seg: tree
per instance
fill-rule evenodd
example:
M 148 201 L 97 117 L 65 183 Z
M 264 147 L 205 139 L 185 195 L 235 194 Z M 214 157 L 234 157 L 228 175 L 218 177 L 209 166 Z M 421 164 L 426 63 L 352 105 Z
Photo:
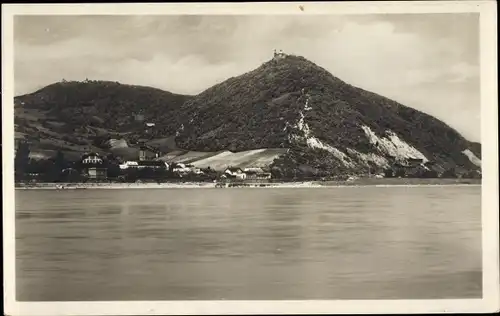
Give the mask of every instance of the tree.
M 108 135 L 97 135 L 93 137 L 92 138 L 92 144 L 97 147 L 109 147 L 108 140 L 109 142 L 110 138 Z
M 394 177 L 394 173 L 392 169 L 388 168 L 384 170 L 384 174 L 385 178 L 390 178 Z
M 145 167 L 147 168 L 140 169 L 138 173 L 139 178 L 142 179 L 151 179 L 155 178 L 155 170 L 149 167 Z
M 452 167 L 443 172 L 443 175 L 442 173 L 441 178 L 456 178 L 458 177 L 456 173 L 455 168 Z
M 130 182 L 134 182 L 139 179 L 139 177 L 138 170 L 135 168 L 128 168 L 125 174 L 125 181 Z
M 402 168 L 398 168 L 395 173 L 395 177 L 399 177 L 397 178 L 401 177 L 402 178 L 406 176 L 405 170 Z
M 60 170 L 62 170 L 68 167 L 68 162 L 65 158 L 64 154 L 62 151 L 58 150 L 54 161 L 55 166 Z
M 422 177 L 425 178 L 438 178 L 439 176 L 437 171 L 433 170 L 427 170 L 423 172 Z
M 82 181 L 82 177 L 80 173 L 75 169 L 73 168 L 67 168 L 63 170 L 62 170 L 60 178 L 63 182 L 80 182 Z
M 29 165 L 30 158 L 29 157 L 30 153 L 30 149 L 28 144 L 25 142 L 20 142 L 19 141 L 17 150 L 15 156 L 15 176 L 16 180 L 20 180 L 20 179 L 24 178 L 26 172 Z
M 472 171 L 466 172 L 463 176 L 463 178 L 472 179 L 481 179 L 481 173 L 475 170 L 470 170 Z
M 107 166 L 107 174 L 109 178 L 116 178 L 123 174 L 122 173 L 122 172 L 119 166 L 120 165 L 118 165 L 114 163 L 108 163 Z
M 70 164 L 66 160 L 62 151 L 58 150 L 52 164 L 47 171 L 48 173 L 47 177 L 51 180 L 48 181 L 53 181 L 57 182 L 63 180 L 64 176 L 63 177 L 62 171 L 67 168 Z
M 272 177 L 276 179 L 279 179 L 283 178 L 283 174 L 280 168 L 275 166 L 271 168 L 271 173 Z
M 41 177 L 44 182 L 60 182 L 60 177 L 61 171 L 60 169 L 59 171 L 54 162 L 54 160 L 45 160 L 41 165 Z

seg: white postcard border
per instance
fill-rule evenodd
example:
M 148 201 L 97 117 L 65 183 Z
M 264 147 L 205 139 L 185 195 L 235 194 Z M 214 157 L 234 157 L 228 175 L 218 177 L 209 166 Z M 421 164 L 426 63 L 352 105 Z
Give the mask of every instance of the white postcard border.
M 5 315 L 149 315 L 172 314 L 186 315 L 193 314 L 320 314 L 353 313 L 445 313 L 453 312 L 472 313 L 498 311 L 500 307 L 499 275 L 498 174 L 498 129 L 496 5 L 496 1 L 423 1 L 358 2 L 254 3 L 124 4 L 36 4 L 2 5 L 2 113 L 3 201 L 4 297 Z M 460 12 L 480 12 L 481 86 L 481 106 L 482 162 L 483 170 L 482 191 L 483 299 L 443 300 L 360 300 L 248 301 L 141 301 L 79 302 L 19 302 L 15 300 L 15 229 L 13 160 L 14 156 L 13 91 L 13 16 L 21 14 L 40 15 L 74 15 L 78 14 L 107 15 L 212 14 L 222 15 L 251 14 L 372 14 L 399 13 L 455 13 Z

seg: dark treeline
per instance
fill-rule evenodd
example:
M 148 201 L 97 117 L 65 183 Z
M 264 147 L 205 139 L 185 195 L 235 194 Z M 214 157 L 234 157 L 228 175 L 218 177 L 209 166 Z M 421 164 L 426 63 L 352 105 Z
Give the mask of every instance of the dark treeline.
M 103 157 L 103 163 L 98 165 L 82 165 L 81 161 L 74 161 L 67 159 L 62 151 L 57 151 L 55 157 L 48 159 L 34 159 L 30 158 L 30 149 L 28 144 L 24 143 L 20 143 L 16 152 L 15 159 L 15 182 L 21 182 L 34 180 L 42 182 L 82 182 L 93 181 L 136 182 L 141 180 L 146 181 L 157 181 L 157 182 L 177 180 L 190 181 L 212 181 L 216 179 L 218 174 L 209 168 L 203 169 L 203 174 L 188 174 L 180 175 L 172 171 L 173 164 L 168 168 L 153 168 L 149 167 L 137 169 L 137 168 L 120 169 L 120 159 L 111 154 Z M 90 179 L 86 171 L 90 167 L 98 167 L 106 170 L 106 175 L 105 180 Z

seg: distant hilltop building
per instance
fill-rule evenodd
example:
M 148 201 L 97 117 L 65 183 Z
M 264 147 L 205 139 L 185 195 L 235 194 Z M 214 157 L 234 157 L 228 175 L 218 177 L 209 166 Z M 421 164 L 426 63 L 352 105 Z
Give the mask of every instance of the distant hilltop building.
M 285 58 L 288 55 L 284 53 L 283 53 L 282 49 L 281 51 L 280 49 L 278 53 L 275 48 L 274 51 L 274 58 L 272 58 L 276 60 Z

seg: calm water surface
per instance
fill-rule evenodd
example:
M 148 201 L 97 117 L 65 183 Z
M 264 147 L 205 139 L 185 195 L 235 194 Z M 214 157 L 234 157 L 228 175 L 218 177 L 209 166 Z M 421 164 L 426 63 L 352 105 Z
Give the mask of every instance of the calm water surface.
M 73 190 L 62 191 L 48 190 L 16 190 L 17 300 L 26 301 L 111 300 L 316 299 L 420 299 L 482 297 L 481 250 L 481 211 L 479 186 L 450 187 L 359 187 L 306 189 L 225 189 Z

